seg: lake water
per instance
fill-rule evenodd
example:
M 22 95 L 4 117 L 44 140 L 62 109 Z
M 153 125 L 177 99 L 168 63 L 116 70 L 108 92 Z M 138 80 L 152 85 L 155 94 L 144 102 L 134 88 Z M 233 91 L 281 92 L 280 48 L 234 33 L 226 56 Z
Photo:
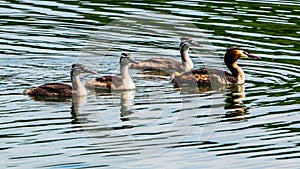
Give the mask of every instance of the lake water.
M 32 1 L 26 0 L 16 1 L 0 0 L 0 50 L 1 54 L 0 71 L 0 137 L 1 168 L 146 168 L 279 168 L 299 168 L 300 148 L 300 82 L 300 1 L 276 0 L 258 1 L 254 0 L 222 1 L 143 1 L 130 2 L 122 1 L 115 2 L 105 1 Z M 102 75 L 119 74 L 118 60 L 121 52 L 130 52 L 138 60 L 154 57 L 167 57 L 180 60 L 178 48 L 180 36 L 189 36 L 201 44 L 201 48 L 192 48 L 190 52 L 195 68 L 210 67 L 226 70 L 222 60 L 226 49 L 231 46 L 240 46 L 261 57 L 261 60 L 244 59 L 237 61 L 246 74 L 246 83 L 241 86 L 226 88 L 201 88 L 198 92 L 174 89 L 167 76 L 150 75 L 136 70 L 129 70 L 137 87 L 135 91 L 104 93 L 90 91 L 89 96 L 61 101 L 39 100 L 22 95 L 23 89 L 51 82 L 70 83 L 69 70 L 72 63 L 82 63 Z M 82 75 L 82 82 L 96 77 L 94 75 Z

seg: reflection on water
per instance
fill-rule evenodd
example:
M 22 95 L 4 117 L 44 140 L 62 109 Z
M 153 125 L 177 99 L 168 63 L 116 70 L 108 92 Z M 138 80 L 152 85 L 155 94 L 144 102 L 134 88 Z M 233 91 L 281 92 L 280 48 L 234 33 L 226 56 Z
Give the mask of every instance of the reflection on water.
M 171 163 L 173 168 L 263 168 L 299 168 L 299 111 L 299 79 L 300 75 L 299 20 L 299 2 L 278 0 L 259 2 L 255 0 L 225 1 L 154 1 L 150 3 L 145 1 L 132 2 L 126 1 L 83 1 L 79 3 L 75 1 L 13 1 L 5 0 L 0 2 L 0 29 L 1 33 L 0 46 L 1 57 L 0 68 L 0 119 L 1 141 L 0 145 L 1 165 L 6 168 L 168 168 Z M 194 37 L 204 47 L 200 49 L 191 49 L 190 54 L 196 68 L 209 67 L 226 70 L 223 64 L 223 56 L 225 49 L 231 46 L 241 46 L 262 57 L 261 61 L 240 60 L 238 64 L 242 67 L 246 75 L 246 85 L 223 87 L 214 86 L 206 88 L 174 89 L 167 77 L 147 74 L 133 70 L 130 72 L 137 87 L 135 92 L 98 93 L 90 92 L 89 96 L 63 100 L 54 100 L 42 98 L 31 98 L 23 95 L 22 91 L 26 88 L 43 84 L 50 81 L 61 82 L 71 82 L 68 73 L 70 64 L 81 63 L 103 75 L 119 73 L 118 62 L 120 52 L 131 52 L 138 61 L 154 57 L 160 57 L 180 60 L 178 49 L 179 40 L 181 36 Z M 83 77 L 83 81 L 88 81 L 92 77 Z
M 120 116 L 121 116 L 123 121 L 126 120 L 126 116 L 128 116 L 133 113 L 135 113 L 132 110 L 133 103 L 134 99 L 134 94 L 135 92 L 131 90 L 132 91 L 125 91 L 121 92 L 120 101 L 120 113 L 121 111 Z
M 72 103 L 70 109 L 71 107 L 71 113 L 70 111 L 71 115 L 72 119 L 73 119 L 71 123 L 74 124 L 82 123 L 83 121 L 82 117 L 79 121 L 79 119 L 78 115 L 80 114 L 80 106 L 87 103 L 86 102 L 87 96 L 79 96 L 73 95 L 72 98 Z
M 224 108 L 226 111 L 225 116 L 225 120 L 245 120 L 245 116 L 247 112 L 247 108 L 245 104 L 244 106 L 243 100 L 245 97 L 245 86 L 243 85 L 234 85 L 229 88 L 230 92 L 227 94 L 225 102 L 225 106 Z

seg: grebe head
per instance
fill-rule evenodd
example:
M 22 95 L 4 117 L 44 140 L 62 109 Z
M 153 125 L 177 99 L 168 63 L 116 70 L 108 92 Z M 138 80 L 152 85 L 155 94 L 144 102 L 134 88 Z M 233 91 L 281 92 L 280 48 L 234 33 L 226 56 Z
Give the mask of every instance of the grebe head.
M 249 53 L 245 50 L 237 47 L 230 47 L 232 48 L 228 48 L 225 55 L 224 60 L 226 64 L 231 64 L 235 62 L 239 59 L 242 58 L 246 58 L 250 57 L 251 58 L 260 59 L 260 57 L 254 55 Z
M 194 46 L 203 47 L 194 40 L 190 37 L 180 37 L 181 42 L 184 42 L 189 44 L 193 46 Z
M 188 51 L 189 49 L 189 45 L 186 41 L 182 41 L 179 46 L 180 51 Z
M 80 75 L 82 73 L 87 73 L 96 74 L 96 72 L 90 70 L 85 66 L 81 64 L 73 64 L 71 70 L 70 75 L 71 73 L 71 77 Z
M 188 51 L 190 46 L 202 47 L 201 46 L 201 45 L 196 42 L 196 41 L 189 37 L 182 37 L 180 38 L 181 42 L 179 46 L 180 50 L 180 51 L 184 52 L 182 51 Z
M 122 53 L 120 58 L 120 62 L 119 60 L 121 67 L 123 65 L 127 65 L 131 63 L 137 63 L 134 58 L 130 53 Z

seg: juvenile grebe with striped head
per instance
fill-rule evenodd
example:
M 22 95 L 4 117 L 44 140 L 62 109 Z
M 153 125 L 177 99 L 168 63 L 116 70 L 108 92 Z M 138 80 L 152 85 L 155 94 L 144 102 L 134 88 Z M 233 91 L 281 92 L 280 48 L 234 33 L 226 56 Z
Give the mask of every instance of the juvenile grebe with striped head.
M 72 86 L 67 84 L 59 83 L 47 83 L 43 85 L 34 88 L 26 89 L 22 92 L 26 95 L 35 96 L 57 97 L 65 97 L 78 96 L 82 96 L 87 95 L 87 91 L 81 82 L 79 78 L 79 75 L 83 73 L 87 73 L 96 74 L 96 73 L 90 70 L 85 66 L 81 64 L 73 64 L 71 68 L 70 74 L 72 83 Z
M 180 75 L 176 74 L 174 76 L 172 81 L 175 86 L 177 86 L 181 84 L 192 84 L 196 82 L 198 86 L 215 84 L 243 84 L 245 81 L 245 75 L 243 71 L 238 65 L 236 61 L 241 58 L 246 58 L 250 57 L 251 58 L 260 59 L 260 57 L 250 54 L 245 50 L 241 49 L 237 47 L 230 47 L 232 48 L 228 48 L 225 54 L 224 61 L 225 64 L 230 71 L 232 73 L 229 73 L 225 71 L 215 69 L 211 69 L 203 68 L 184 73 Z
M 130 90 L 135 89 L 135 85 L 128 71 L 130 63 L 137 63 L 134 59 L 132 55 L 129 53 L 122 53 L 120 59 L 119 64 L 120 62 L 120 67 L 121 77 L 115 76 L 105 76 L 93 79 L 86 83 L 85 86 L 86 87 L 89 89 L 104 90 Z
M 144 60 L 134 64 L 131 64 L 130 68 L 142 70 L 160 70 L 168 73 L 175 72 L 173 71 L 184 73 L 182 72 L 190 71 L 194 66 L 194 65 L 190 57 L 188 51 L 189 53 L 190 46 L 200 46 L 198 43 L 190 38 L 181 38 L 181 42 L 179 46 L 181 61 L 170 59 L 172 58 L 153 58 Z

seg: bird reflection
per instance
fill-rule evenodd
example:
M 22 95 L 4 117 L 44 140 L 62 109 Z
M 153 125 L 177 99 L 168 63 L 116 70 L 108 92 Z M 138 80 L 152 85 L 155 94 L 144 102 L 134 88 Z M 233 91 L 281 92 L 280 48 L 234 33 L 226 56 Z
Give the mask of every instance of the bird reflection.
M 78 116 L 78 115 L 80 111 L 80 106 L 84 104 L 86 101 L 87 96 L 73 96 L 72 99 L 71 113 L 71 116 L 73 120 L 71 122 L 72 124 L 76 124 L 80 123 Z
M 120 98 L 120 119 L 123 121 L 127 121 L 130 119 L 126 117 L 134 113 L 132 110 L 132 107 L 134 99 L 135 94 L 135 90 L 123 90 L 117 91 L 119 90 L 113 90 L 109 93 L 103 93 L 103 91 L 99 90 L 93 90 L 95 91 L 91 92 L 97 96 L 103 96 L 107 97 L 108 96 L 113 96 L 113 98 Z
M 240 120 L 245 120 L 245 116 L 247 112 L 248 109 L 244 104 L 242 100 L 244 97 L 245 99 L 245 86 L 243 85 L 234 85 L 234 86 L 229 87 L 230 93 L 228 93 L 225 101 L 225 105 L 224 109 L 227 110 L 225 117 L 227 120 L 228 121 L 235 120 L 242 121 Z
M 188 94 L 196 94 L 203 93 L 211 91 L 223 91 L 231 87 L 230 86 L 230 85 L 215 84 L 209 85 L 199 86 L 195 83 L 194 83 L 187 85 L 188 86 L 183 85 L 179 88 L 177 87 L 173 88 L 177 91 L 181 92 L 183 94 L 187 93 Z
M 238 120 L 238 121 L 242 120 L 246 120 L 244 115 L 246 115 L 248 109 L 244 104 L 242 100 L 245 96 L 245 86 L 243 85 L 219 85 L 213 84 L 215 85 L 207 86 L 200 86 L 196 85 L 192 86 L 190 85 L 187 87 L 175 88 L 175 90 L 180 91 L 182 95 L 183 94 L 198 94 L 207 92 L 212 91 L 216 91 L 217 93 L 226 91 L 230 91 L 229 92 L 226 96 L 224 109 L 226 110 L 226 114 L 225 115 L 226 121 Z
M 120 112 L 121 120 L 123 121 L 127 121 L 130 120 L 126 117 L 129 116 L 129 115 L 134 113 L 131 109 L 132 104 L 133 106 L 134 94 L 135 92 L 131 90 L 132 91 L 123 91 L 121 92 L 120 103 L 121 107 L 120 108 Z

